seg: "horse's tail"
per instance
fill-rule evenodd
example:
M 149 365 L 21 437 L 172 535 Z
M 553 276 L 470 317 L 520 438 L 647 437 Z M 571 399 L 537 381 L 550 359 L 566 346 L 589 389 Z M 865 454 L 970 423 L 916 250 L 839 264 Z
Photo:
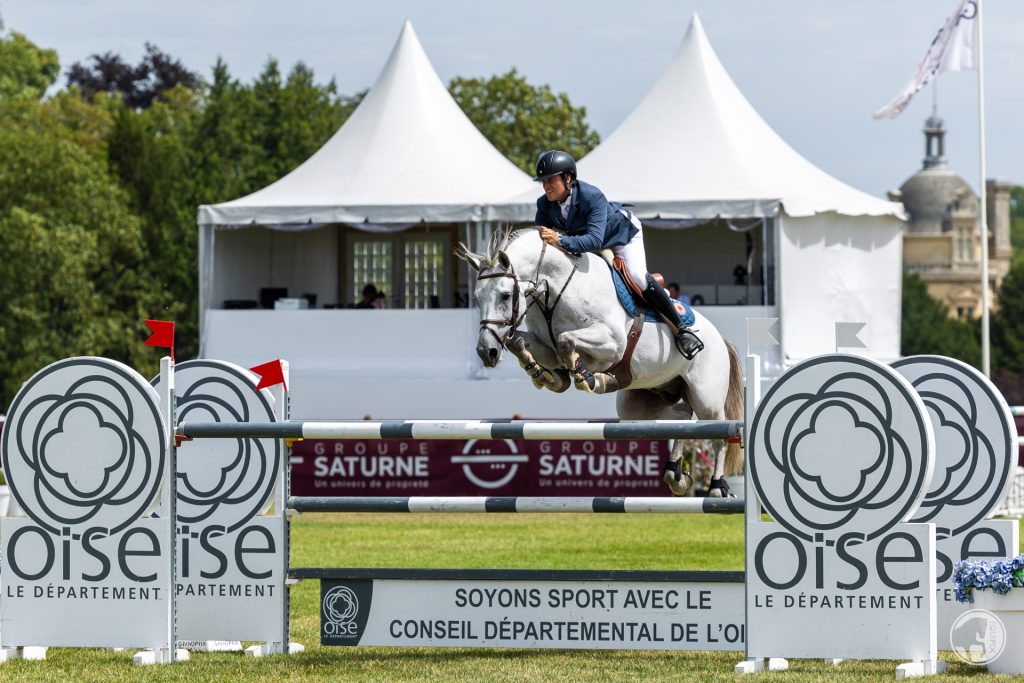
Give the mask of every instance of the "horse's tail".
M 727 420 L 742 420 L 744 412 L 744 389 L 741 364 L 738 352 L 732 342 L 726 341 L 730 363 L 728 388 L 725 406 L 725 414 Z M 743 455 L 741 443 L 736 442 L 729 442 L 727 448 L 724 466 L 725 475 L 734 475 L 743 473 Z

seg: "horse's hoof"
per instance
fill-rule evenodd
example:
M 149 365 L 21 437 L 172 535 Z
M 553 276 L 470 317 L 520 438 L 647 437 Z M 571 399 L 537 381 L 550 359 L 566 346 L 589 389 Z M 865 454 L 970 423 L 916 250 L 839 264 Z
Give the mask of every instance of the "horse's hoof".
M 693 480 L 689 473 L 681 471 L 681 462 L 677 460 L 673 467 L 673 463 L 667 463 L 663 475 L 663 479 L 669 487 L 673 494 L 679 496 L 686 496 L 693 484 Z

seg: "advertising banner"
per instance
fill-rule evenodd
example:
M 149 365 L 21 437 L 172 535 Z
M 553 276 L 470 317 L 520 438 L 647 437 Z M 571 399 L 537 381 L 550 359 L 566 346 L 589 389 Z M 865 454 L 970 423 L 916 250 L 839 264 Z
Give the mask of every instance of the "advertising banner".
M 515 440 L 426 441 L 425 440 L 303 440 L 292 445 L 292 494 L 299 496 L 469 496 L 492 495 L 537 496 L 671 496 L 661 477 L 663 465 L 669 453 L 669 442 L 658 440 L 586 441 L 552 440 L 535 441 Z
M 480 580 L 467 571 L 466 578 L 430 579 L 326 579 L 321 582 L 321 641 L 323 645 L 434 646 L 590 649 L 742 650 L 744 631 L 744 591 L 740 573 L 710 572 L 706 575 L 733 574 L 722 581 L 710 581 L 693 571 L 688 581 L 574 580 Z

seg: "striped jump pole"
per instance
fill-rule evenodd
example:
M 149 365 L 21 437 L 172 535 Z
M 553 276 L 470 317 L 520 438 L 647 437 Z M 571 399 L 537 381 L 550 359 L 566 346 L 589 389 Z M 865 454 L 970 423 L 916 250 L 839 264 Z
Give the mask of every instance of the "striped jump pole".
M 180 423 L 176 432 L 179 438 L 274 438 L 297 439 L 426 439 L 449 440 L 494 439 L 545 440 L 553 439 L 570 440 L 673 439 L 737 439 L 742 431 L 743 421 L 675 421 L 534 422 L 528 421 L 412 421 L 291 421 L 271 423 Z
M 288 499 L 288 507 L 299 512 L 366 512 L 389 513 L 459 512 L 472 513 L 567 513 L 571 512 L 590 513 L 663 513 L 686 514 L 744 514 L 744 500 L 733 498 L 605 497 L 325 497 L 292 497 Z

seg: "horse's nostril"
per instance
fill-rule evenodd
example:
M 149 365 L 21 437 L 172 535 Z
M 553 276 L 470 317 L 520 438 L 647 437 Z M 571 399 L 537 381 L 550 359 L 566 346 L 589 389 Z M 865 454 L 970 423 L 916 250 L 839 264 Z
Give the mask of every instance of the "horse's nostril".
M 490 348 L 488 352 L 489 357 L 492 361 L 496 361 L 498 357 L 498 350 L 494 348 Z

